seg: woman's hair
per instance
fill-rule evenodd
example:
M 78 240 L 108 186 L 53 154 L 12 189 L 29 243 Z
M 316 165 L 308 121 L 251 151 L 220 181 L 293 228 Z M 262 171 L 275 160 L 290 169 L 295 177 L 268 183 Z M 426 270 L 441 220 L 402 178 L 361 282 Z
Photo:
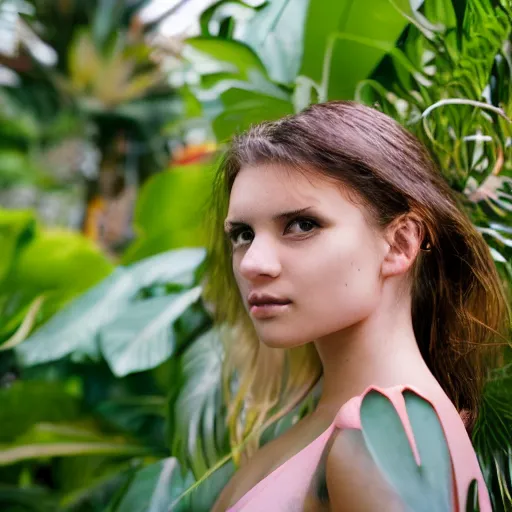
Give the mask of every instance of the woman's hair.
M 411 271 L 412 319 L 416 340 L 427 365 L 457 409 L 464 414 L 469 430 L 475 421 L 487 372 L 497 364 L 498 350 L 508 332 L 509 309 L 503 287 L 486 242 L 463 211 L 463 205 L 447 183 L 422 144 L 390 117 L 369 107 L 349 101 L 333 101 L 314 105 L 301 112 L 273 122 L 264 122 L 235 137 L 224 156 L 214 181 L 209 250 L 210 268 L 205 295 L 214 308 L 216 322 L 225 327 L 226 357 L 224 363 L 224 389 L 228 405 L 228 418 L 232 443 L 236 445 L 255 429 L 261 430 L 272 421 L 289 411 L 305 397 L 320 379 L 322 371 L 318 356 L 312 343 L 293 349 L 272 349 L 259 342 L 243 303 L 233 275 L 230 244 L 223 232 L 223 221 L 227 213 L 230 192 L 237 174 L 243 166 L 276 163 L 302 171 L 315 173 L 342 185 L 344 189 L 353 192 L 377 227 L 383 228 L 405 214 L 421 224 L 426 238 Z M 246 448 L 249 455 L 258 445 L 257 436 Z M 234 382 L 237 393 L 230 393 Z

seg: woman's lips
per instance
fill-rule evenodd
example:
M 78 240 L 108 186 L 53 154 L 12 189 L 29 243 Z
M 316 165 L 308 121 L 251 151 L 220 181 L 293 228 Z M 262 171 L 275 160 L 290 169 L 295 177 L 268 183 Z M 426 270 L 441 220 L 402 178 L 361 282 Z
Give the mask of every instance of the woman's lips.
M 275 316 L 280 315 L 288 311 L 291 307 L 291 302 L 285 304 L 269 303 L 254 305 L 250 307 L 250 314 L 255 318 L 261 319 L 274 317 Z

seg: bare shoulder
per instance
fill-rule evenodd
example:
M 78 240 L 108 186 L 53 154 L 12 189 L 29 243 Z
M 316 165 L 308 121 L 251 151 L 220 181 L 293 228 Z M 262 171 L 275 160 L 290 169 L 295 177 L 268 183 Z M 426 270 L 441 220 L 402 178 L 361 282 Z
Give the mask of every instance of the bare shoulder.
M 353 429 L 336 430 L 333 435 L 328 446 L 328 452 L 326 460 L 326 481 L 329 500 L 332 510 L 351 512 L 372 512 L 376 510 L 383 512 L 399 512 L 405 509 L 402 501 L 385 479 L 371 457 L 367 449 L 361 431 Z

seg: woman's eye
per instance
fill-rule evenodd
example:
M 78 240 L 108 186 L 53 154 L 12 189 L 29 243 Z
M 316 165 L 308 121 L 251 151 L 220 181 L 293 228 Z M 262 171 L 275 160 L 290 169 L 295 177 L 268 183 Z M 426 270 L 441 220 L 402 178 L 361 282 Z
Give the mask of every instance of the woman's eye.
M 243 228 L 239 228 L 231 231 L 228 235 L 234 247 L 245 245 L 251 242 L 254 235 L 251 229 Z M 317 222 L 311 219 L 303 218 L 296 218 L 287 225 L 285 229 L 285 234 L 290 232 L 292 226 L 296 225 L 299 229 L 297 232 L 298 234 L 307 233 L 320 226 Z
M 295 224 L 300 227 L 301 232 L 308 232 L 315 228 L 316 227 L 318 227 L 318 223 L 311 219 L 299 218 L 294 220 L 289 223 L 285 231 L 289 231 L 290 226 L 294 225 Z
M 243 235 L 247 235 L 247 233 L 252 234 L 251 230 L 245 229 L 236 229 L 231 231 L 228 235 L 228 236 L 232 243 L 235 247 L 237 246 L 246 244 L 246 243 L 250 242 L 250 239 L 244 239 Z

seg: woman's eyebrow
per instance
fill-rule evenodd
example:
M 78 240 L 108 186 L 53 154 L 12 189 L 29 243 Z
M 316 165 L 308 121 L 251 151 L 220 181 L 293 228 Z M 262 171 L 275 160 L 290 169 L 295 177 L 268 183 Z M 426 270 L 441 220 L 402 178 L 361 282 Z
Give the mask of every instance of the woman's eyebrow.
M 276 214 L 272 218 L 273 221 L 278 221 L 287 220 L 296 216 L 300 215 L 313 208 L 313 206 L 309 206 L 304 208 L 284 212 Z M 236 220 L 234 219 L 226 219 L 224 226 L 225 230 L 227 230 L 231 227 L 238 225 L 245 225 L 249 223 L 241 219 Z

